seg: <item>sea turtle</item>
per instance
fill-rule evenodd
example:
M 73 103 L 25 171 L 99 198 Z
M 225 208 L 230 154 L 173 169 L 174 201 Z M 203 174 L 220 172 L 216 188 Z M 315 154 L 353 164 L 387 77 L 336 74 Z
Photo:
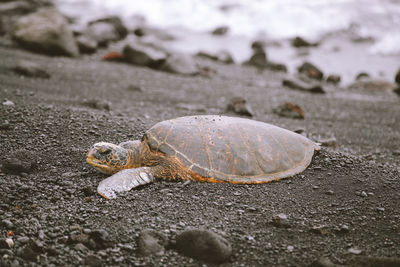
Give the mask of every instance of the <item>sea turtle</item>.
M 213 115 L 183 117 L 164 121 L 158 123 L 145 132 L 141 140 L 129 141 L 117 145 L 104 142 L 96 143 L 87 154 L 87 163 L 101 172 L 113 175 L 100 182 L 97 189 L 98 193 L 107 199 L 115 198 L 117 193 L 129 190 L 137 186 L 149 183 L 157 179 L 180 180 L 193 180 L 205 182 L 224 182 L 236 184 L 253 184 L 266 183 L 294 175 L 301 172 L 310 164 L 314 151 L 321 149 L 318 145 L 303 136 L 279 127 L 250 119 Z

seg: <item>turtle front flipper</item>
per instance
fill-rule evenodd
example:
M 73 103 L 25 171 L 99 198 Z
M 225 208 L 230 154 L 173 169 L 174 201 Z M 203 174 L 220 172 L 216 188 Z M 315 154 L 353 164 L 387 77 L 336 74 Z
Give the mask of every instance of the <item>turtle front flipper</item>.
M 102 196 L 108 199 L 113 199 L 117 197 L 116 193 L 119 193 L 131 190 L 132 188 L 152 182 L 155 180 L 153 173 L 155 167 L 141 167 L 137 168 L 131 169 L 126 169 L 122 170 L 111 176 L 101 181 L 97 188 L 97 192 Z

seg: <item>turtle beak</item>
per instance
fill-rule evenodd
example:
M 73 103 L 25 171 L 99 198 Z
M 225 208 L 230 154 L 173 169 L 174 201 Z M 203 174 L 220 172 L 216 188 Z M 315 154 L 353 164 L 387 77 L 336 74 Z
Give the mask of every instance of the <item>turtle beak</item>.
M 87 154 L 86 162 L 97 170 L 101 172 L 106 174 L 110 174 L 109 167 L 106 165 L 100 160 L 99 161 L 100 155 L 96 148 L 91 148 Z

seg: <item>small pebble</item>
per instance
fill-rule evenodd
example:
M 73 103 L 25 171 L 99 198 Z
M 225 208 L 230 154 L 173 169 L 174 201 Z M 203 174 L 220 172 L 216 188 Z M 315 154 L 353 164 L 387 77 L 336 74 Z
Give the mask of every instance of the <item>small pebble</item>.
M 5 241 L 9 247 L 9 248 L 13 248 L 14 247 L 14 243 L 13 239 L 9 238 L 8 237 Z
M 14 102 L 10 101 L 11 100 L 7 100 L 2 103 L 4 106 L 14 106 L 15 105 Z
M 358 255 L 362 253 L 362 250 L 355 248 L 351 247 L 353 248 L 349 248 L 348 251 L 350 253 L 356 255 Z
M 362 191 L 360 195 L 363 197 L 367 197 L 368 196 L 366 192 L 364 191 Z
M 289 246 L 288 244 L 287 249 L 289 252 L 293 252 L 294 251 L 294 247 L 290 245 Z

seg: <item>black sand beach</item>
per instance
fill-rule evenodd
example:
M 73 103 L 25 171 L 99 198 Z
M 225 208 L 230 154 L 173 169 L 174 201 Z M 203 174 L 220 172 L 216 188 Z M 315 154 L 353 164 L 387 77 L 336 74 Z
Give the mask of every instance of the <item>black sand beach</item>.
M 77 58 L 54 57 L 28 52 L 4 40 L 0 46 L 0 158 L 2 165 L 0 175 L 0 231 L 0 266 L 206 266 L 215 264 L 184 256 L 174 249 L 174 242 L 178 234 L 188 228 L 207 229 L 225 238 L 232 246 L 232 255 L 221 266 L 376 266 L 400 266 L 400 156 L 400 97 L 391 91 L 352 89 L 323 83 L 325 95 L 293 90 L 281 85 L 287 74 L 266 69 L 261 71 L 253 66 L 229 65 L 198 57 L 195 61 L 206 70 L 213 70 L 202 75 L 186 76 L 118 62 L 100 61 L 107 49 Z M 277 125 L 290 130 L 299 130 L 315 142 L 334 137 L 336 145 L 322 148 L 304 172 L 279 182 L 257 185 L 242 185 L 160 181 L 122 194 L 115 200 L 106 200 L 96 193 L 97 184 L 106 177 L 85 164 L 85 154 L 92 144 L 101 141 L 116 143 L 140 138 L 146 129 L 160 121 L 186 115 L 213 114 L 236 116 L 224 109 L 233 96 L 243 97 L 254 111 L 253 119 Z M 164 252 L 148 256 L 139 253 L 138 237 L 144 229 L 151 229 L 165 236 L 168 241 Z M 305 111 L 304 120 L 278 116 L 272 109 L 285 102 L 295 103 Z M 21 75 L 13 69 L 23 60 L 40 65 L 50 78 Z M 337 57 L 338 61 L 346 62 L 346 58 Z M 9 239 L 14 243 L 10 248 Z

